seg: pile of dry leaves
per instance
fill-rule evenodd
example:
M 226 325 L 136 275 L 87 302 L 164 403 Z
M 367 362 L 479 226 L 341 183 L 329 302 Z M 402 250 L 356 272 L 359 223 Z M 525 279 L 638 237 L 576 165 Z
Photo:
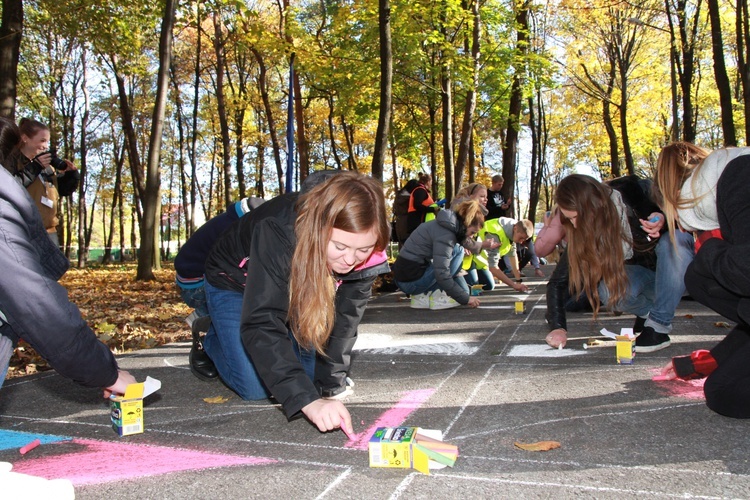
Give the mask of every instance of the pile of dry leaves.
M 170 264 L 165 264 L 163 269 L 155 272 L 156 280 L 149 282 L 135 282 L 136 264 L 101 266 L 84 269 L 70 269 L 60 281 L 67 289 L 71 301 L 78 306 L 84 318 L 97 336 L 117 354 L 131 350 L 155 347 L 170 342 L 190 339 L 189 329 L 183 319 L 192 311 L 181 299 L 174 283 L 174 271 Z M 21 342 L 12 357 L 8 377 L 15 377 L 50 369 L 46 362 L 27 344 Z

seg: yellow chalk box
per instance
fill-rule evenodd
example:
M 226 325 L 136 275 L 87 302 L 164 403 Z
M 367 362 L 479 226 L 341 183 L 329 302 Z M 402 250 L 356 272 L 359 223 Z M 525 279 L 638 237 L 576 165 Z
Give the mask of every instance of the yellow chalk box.
M 418 427 L 381 427 L 376 429 L 369 442 L 369 457 L 370 467 L 408 468 L 412 468 L 412 443 L 415 439 Z
M 143 406 L 143 399 L 157 390 L 161 387 L 161 382 L 148 376 L 144 383 L 136 383 L 128 385 L 123 396 L 116 396 L 112 395 L 110 398 L 110 410 L 112 428 L 121 437 L 145 432 L 144 431 Z
M 515 304 L 515 314 L 522 314 L 526 312 L 525 303 L 524 301 L 516 301 Z
M 619 335 L 615 337 L 616 343 L 616 358 L 618 364 L 634 364 L 635 351 L 635 338 L 628 335 Z
M 430 474 L 430 469 L 438 469 L 447 466 L 453 467 L 458 456 L 458 447 L 442 441 L 442 433 L 437 430 L 422 429 L 418 427 L 378 427 L 369 441 L 369 453 L 370 467 L 403 468 L 412 468 L 424 474 Z

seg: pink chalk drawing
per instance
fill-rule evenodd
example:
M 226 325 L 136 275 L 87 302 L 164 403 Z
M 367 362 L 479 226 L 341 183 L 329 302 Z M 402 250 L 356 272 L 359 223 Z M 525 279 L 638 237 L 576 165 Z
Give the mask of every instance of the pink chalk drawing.
M 436 390 L 433 388 L 405 392 L 396 404 L 382 414 L 375 422 L 375 423 L 362 433 L 353 434 L 345 446 L 349 448 L 367 450 L 369 439 L 378 427 L 390 427 L 397 426 L 403 423 L 409 415 L 419 408 L 431 397 Z
M 653 372 L 656 374 L 652 380 L 656 381 L 658 387 L 668 396 L 678 397 L 695 400 L 701 400 L 705 399 L 703 388 L 705 378 L 699 379 L 687 380 L 687 381 L 678 379 L 670 380 L 664 380 L 657 378 L 660 370 Z
M 76 486 L 104 483 L 190 470 L 247 465 L 253 466 L 276 463 L 274 459 L 250 456 L 237 456 L 166 447 L 79 439 L 73 439 L 73 443 L 82 448 L 71 453 L 17 461 L 12 471 L 50 479 L 67 478 Z M 60 442 L 48 446 L 61 446 Z

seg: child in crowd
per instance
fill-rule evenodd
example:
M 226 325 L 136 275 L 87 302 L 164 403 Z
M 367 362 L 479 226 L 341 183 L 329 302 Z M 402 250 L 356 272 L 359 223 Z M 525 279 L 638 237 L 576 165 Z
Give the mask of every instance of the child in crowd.
M 393 270 L 395 282 L 403 292 L 411 296 L 411 307 L 419 309 L 444 309 L 458 306 L 459 304 L 479 307 L 479 299 L 470 296 L 468 285 L 460 273 L 465 252 L 462 242 L 473 237 L 484 223 L 484 216 L 477 200 L 464 200 L 453 209 L 440 211 L 435 220 L 420 225 L 409 237 L 400 252 L 393 266 Z
M 479 282 L 483 284 L 485 290 L 493 290 L 496 278 L 516 291 L 527 292 L 529 288 L 521 282 L 521 276 L 517 260 L 516 245 L 525 243 L 533 237 L 534 227 L 530 220 L 518 220 L 502 217 L 498 219 L 492 219 L 485 221 L 484 227 L 479 231 L 479 238 L 486 241 L 496 242 L 494 246 L 474 257 L 474 263 L 478 270 L 488 270 L 490 279 L 484 274 L 479 274 Z M 506 275 L 499 266 L 500 258 L 509 258 L 510 267 L 515 277 L 515 281 Z M 538 259 L 536 259 L 536 267 L 539 267 Z
M 475 235 L 475 237 L 464 240 L 463 244 L 465 252 L 462 268 L 465 273 L 464 278 L 470 287 L 479 283 L 486 284 L 483 289 L 488 290 L 494 289 L 494 279 L 486 266 L 478 269 L 474 256 L 479 254 L 484 250 L 491 250 L 499 247 L 499 242 L 493 239 L 482 239 Z M 486 218 L 488 212 L 486 208 L 488 200 L 487 194 L 488 192 L 487 188 L 481 183 L 471 183 L 459 190 L 452 202 L 451 207 L 458 206 L 459 203 L 466 200 L 476 200 L 479 204 L 483 214 Z

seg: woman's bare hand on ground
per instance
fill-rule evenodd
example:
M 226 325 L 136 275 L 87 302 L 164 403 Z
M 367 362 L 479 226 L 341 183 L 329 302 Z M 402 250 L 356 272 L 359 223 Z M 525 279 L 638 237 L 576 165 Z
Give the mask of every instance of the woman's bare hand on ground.
M 548 345 L 554 348 L 559 348 L 560 345 L 565 346 L 567 341 L 567 333 L 565 329 L 560 328 L 553 330 L 546 336 L 545 340 Z
M 350 415 L 343 403 L 337 400 L 332 400 L 318 399 L 302 408 L 303 414 L 322 432 L 326 432 L 340 428 L 344 428 L 347 434 L 352 434 L 353 430 Z

